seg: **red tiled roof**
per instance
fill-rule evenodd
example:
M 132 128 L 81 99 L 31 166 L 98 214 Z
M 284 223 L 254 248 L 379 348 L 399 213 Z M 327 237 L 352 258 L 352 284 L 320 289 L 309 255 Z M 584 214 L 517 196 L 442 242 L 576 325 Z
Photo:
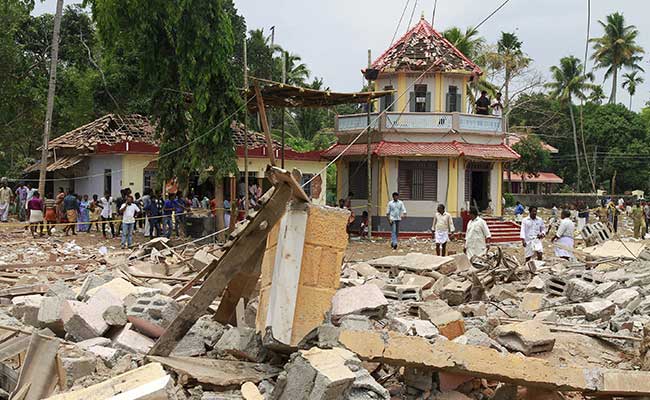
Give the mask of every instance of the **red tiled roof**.
M 478 75 L 482 74 L 481 69 L 438 32 L 422 17 L 419 22 L 396 42 L 377 59 L 372 63 L 372 67 L 383 72 L 389 72 L 398 70 L 413 71 L 428 70 L 433 64 L 432 72 L 439 72 L 464 70 Z
M 529 175 L 526 177 L 525 182 L 538 183 L 555 183 L 559 184 L 563 183 L 563 179 L 555 174 L 550 172 L 539 172 L 537 176 L 533 175 Z M 517 173 L 511 173 L 511 182 L 522 182 L 522 175 Z M 503 178 L 506 182 L 508 179 L 507 172 L 504 170 Z
M 460 143 L 455 141 L 451 142 L 389 142 L 384 141 L 371 144 L 371 151 L 373 155 L 384 156 L 414 156 L 463 157 L 491 160 L 495 159 L 504 160 L 514 160 L 519 158 L 519 155 L 509 147 L 503 144 L 493 145 Z M 348 145 L 344 144 L 336 144 L 323 152 L 322 156 L 326 158 L 333 158 L 344 152 L 346 156 L 354 156 L 365 155 L 367 152 L 367 144 L 354 144 L 347 149 Z

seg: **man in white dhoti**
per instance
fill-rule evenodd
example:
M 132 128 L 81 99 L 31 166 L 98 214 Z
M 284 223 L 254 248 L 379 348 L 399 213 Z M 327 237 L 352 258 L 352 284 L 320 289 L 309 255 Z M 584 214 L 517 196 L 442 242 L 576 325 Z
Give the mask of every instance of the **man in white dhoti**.
M 485 254 L 491 237 L 491 234 L 486 222 L 478 216 L 478 210 L 472 206 L 469 211 L 470 220 L 468 223 L 465 238 L 465 246 L 464 250 L 470 261 L 473 256 L 481 256 Z
M 543 250 L 542 240 L 544 237 L 546 232 L 544 223 L 542 219 L 537 217 L 537 207 L 531 206 L 529 209 L 529 216 L 523 219 L 521 226 L 520 238 L 521 238 L 523 247 L 525 248 L 525 260 L 528 261 L 535 255 L 538 260 L 542 260 Z
M 573 258 L 574 237 L 575 225 L 571 219 L 569 210 L 563 210 L 561 214 L 561 218 L 560 224 L 552 241 L 552 242 L 556 242 L 555 253 L 556 256 L 567 260 Z
M 0 222 L 8 222 L 8 217 L 12 196 L 12 190 L 8 187 L 7 183 L 7 179 L 3 177 L 0 181 Z
M 451 215 L 445 211 L 445 207 L 443 204 L 439 204 L 436 212 L 433 218 L 432 226 L 432 230 L 434 234 L 434 239 L 436 250 L 436 254 L 439 256 L 447 256 L 446 244 L 449 240 L 449 235 L 455 231 L 455 229 Z

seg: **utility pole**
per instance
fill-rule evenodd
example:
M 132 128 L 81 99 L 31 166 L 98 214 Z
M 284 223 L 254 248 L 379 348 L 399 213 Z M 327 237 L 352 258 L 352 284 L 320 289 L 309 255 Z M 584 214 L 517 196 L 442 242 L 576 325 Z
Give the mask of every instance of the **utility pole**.
M 57 0 L 56 15 L 55 13 L 53 36 L 52 40 L 51 61 L 49 83 L 45 123 L 43 137 L 38 190 L 43 197 L 45 190 L 45 184 L 47 171 L 48 149 L 49 140 L 51 129 L 51 125 L 53 112 L 56 83 L 56 75 L 58 59 L 59 37 L 63 5 L 63 0 Z
M 367 104 L 367 125 L 368 127 L 366 132 L 367 140 L 367 199 L 368 221 L 368 238 L 372 238 L 372 199 L 372 185 L 371 144 L 371 109 L 372 103 L 370 99 Z M 371 69 L 371 49 L 368 49 L 368 69 Z M 367 78 L 368 90 L 370 91 L 371 80 Z
M 244 208 L 246 212 L 248 212 L 249 202 L 249 192 L 248 161 L 248 135 L 247 130 L 248 108 L 247 104 L 244 108 L 244 119 L 243 123 L 244 127 L 244 160 L 245 164 L 244 169 L 245 176 L 244 177 L 245 186 L 244 201 L 245 201 Z M 244 54 L 243 58 L 244 62 L 244 87 L 246 96 L 245 101 L 248 102 L 248 93 L 249 89 L 248 80 L 247 52 L 247 41 L 245 36 L 243 47 Z
M 281 147 L 282 145 L 281 152 L 281 168 L 284 169 L 285 167 L 285 107 L 281 107 Z M 286 51 L 282 51 L 282 83 L 286 85 L 286 57 L 287 53 Z

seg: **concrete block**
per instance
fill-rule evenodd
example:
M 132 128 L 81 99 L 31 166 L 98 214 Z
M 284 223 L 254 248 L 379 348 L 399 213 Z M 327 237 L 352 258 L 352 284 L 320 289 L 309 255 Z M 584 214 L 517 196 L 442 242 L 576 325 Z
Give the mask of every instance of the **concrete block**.
M 583 280 L 579 278 L 573 278 L 568 281 L 566 290 L 565 294 L 567 298 L 572 301 L 578 301 L 587 300 L 593 297 L 596 289 L 596 285 Z
M 146 336 L 139 333 L 131 329 L 131 324 L 127 324 L 116 336 L 113 342 L 113 347 L 115 348 L 124 350 L 132 353 L 147 354 L 153 346 L 155 342 Z
M 545 306 L 546 302 L 545 294 L 541 293 L 536 293 L 526 292 L 523 296 L 521 302 L 519 306 L 520 310 L 525 311 L 536 311 L 541 309 Z
M 497 326 L 493 332 L 496 340 L 502 345 L 512 351 L 520 352 L 526 355 L 549 351 L 554 347 L 555 339 L 547 326 L 537 321 L 531 321 Z
M 200 337 L 208 348 L 213 348 L 222 336 L 225 330 L 224 326 L 218 322 L 213 320 L 210 315 L 205 315 L 198 319 L 187 335 L 195 335 Z
M 452 282 L 446 285 L 443 289 L 440 295 L 442 299 L 446 300 L 450 306 L 454 306 L 462 304 L 471 301 L 471 292 L 472 284 L 468 281 L 463 282 Z
M 451 283 L 455 281 L 448 277 L 444 275 L 440 276 L 442 277 L 437 278 L 435 282 L 430 289 L 434 294 L 439 295 L 440 295 L 445 287 L 446 286 Z
M 567 282 L 561 278 L 556 276 L 552 276 L 547 279 L 545 288 L 548 293 L 558 296 L 565 296 L 567 288 Z
M 204 268 L 212 262 L 217 260 L 217 258 L 206 250 L 207 249 L 202 248 L 197 251 L 194 255 L 190 263 L 190 267 L 194 272 L 198 272 Z
M 241 327 L 234 327 L 225 331 L 215 346 L 217 352 L 234 356 L 238 358 L 254 362 L 262 362 L 266 357 L 267 353 L 262 344 L 261 338 L 256 333 L 253 328 Z
M 586 321 L 605 320 L 609 320 L 611 316 L 615 314 L 616 308 L 615 304 L 609 300 L 597 300 L 599 301 L 594 301 L 576 304 L 575 308 L 576 312 L 585 316 Z
M 417 301 L 421 299 L 421 287 L 416 285 L 391 284 L 387 284 L 382 290 L 384 296 L 391 299 L 403 301 L 404 300 L 413 300 Z
M 76 298 L 81 301 L 86 300 L 88 291 L 95 288 L 107 283 L 106 279 L 102 277 L 95 274 L 89 274 L 85 279 L 80 288 Z
M 317 348 L 312 349 L 294 354 L 289 363 L 285 366 L 286 376 L 282 382 L 278 384 L 273 392 L 273 398 L 277 400 L 288 400 L 303 399 L 326 400 L 342 399 L 346 398 L 356 377 L 355 373 L 346 366 L 347 361 L 355 358 L 354 354 L 344 349 L 336 348 L 325 350 Z
M 268 235 L 267 246 L 263 257 L 258 312 L 255 326 L 258 332 L 270 331 L 276 342 L 292 346 L 296 345 L 310 332 L 321 324 L 332 307 L 332 299 L 339 287 L 342 262 L 347 245 L 346 227 L 349 216 L 349 211 L 341 209 L 308 204 L 306 222 L 303 222 L 304 213 L 298 209 L 300 205 L 290 206 L 296 208 L 284 216 Z M 301 253 L 301 260 L 289 265 L 281 255 Z M 280 226 L 292 225 L 291 234 L 286 229 L 280 236 Z M 302 241 L 302 246 L 297 244 Z
M 96 359 L 94 355 L 87 353 L 76 351 L 64 351 L 59 354 L 58 358 L 60 361 L 60 373 L 59 378 L 63 385 L 64 389 L 70 389 L 76 380 L 95 373 L 96 367 Z
M 419 317 L 422 319 L 427 320 L 433 323 L 442 335 L 451 340 L 462 335 L 465 331 L 464 319 L 461 313 L 453 309 L 442 300 L 435 300 L 420 304 L 419 309 Z
M 117 298 L 123 301 L 129 296 L 138 293 L 138 288 L 126 280 L 122 278 L 116 278 L 104 284 L 88 290 L 87 295 L 92 296 L 100 290 L 103 289 L 110 291 L 113 297 Z
M 75 291 L 71 288 L 63 281 L 60 280 L 48 285 L 50 286 L 46 292 L 45 297 L 58 297 L 64 299 L 71 300 L 75 300 L 77 295 Z
M 81 349 L 84 350 L 94 346 L 100 346 L 109 347 L 111 344 L 111 340 L 107 338 L 103 337 L 97 337 L 90 339 L 86 340 L 76 343 L 76 346 Z
M 77 341 L 81 341 L 101 336 L 108 330 L 108 326 L 104 321 L 100 312 L 98 315 L 97 310 L 87 304 L 75 301 L 67 300 L 63 304 L 61 310 L 61 316 L 64 323 L 65 332 L 72 338 Z
M 366 279 L 382 276 L 382 273 L 377 269 L 373 267 L 369 264 L 364 262 L 359 263 L 351 264 L 350 268 L 355 271 L 356 271 L 358 275 Z
M 531 279 L 531 280 L 526 287 L 526 290 L 532 292 L 543 291 L 546 285 L 546 283 L 540 276 L 536 276 Z
M 156 295 L 152 297 L 142 297 L 137 299 L 127 310 L 127 320 L 132 323 L 135 329 L 153 338 L 160 337 L 166 328 L 178 315 L 182 308 L 173 298 L 161 295 Z
M 112 305 L 107 307 L 102 314 L 103 320 L 110 326 L 124 326 L 128 322 L 125 310 L 123 305 Z
M 596 296 L 600 297 L 604 297 L 614 292 L 620 285 L 618 282 L 614 281 L 608 281 L 610 282 L 605 282 L 600 284 L 596 287 L 595 294 Z
M 382 318 L 385 314 L 387 310 L 388 302 L 382 292 L 377 286 L 370 284 L 366 284 L 361 286 L 341 289 L 337 291 L 332 300 L 332 319 L 337 320 L 345 315 L 354 314 L 361 314 L 373 317 Z
M 420 290 L 430 289 L 433 285 L 435 283 L 435 279 L 430 277 L 409 273 L 407 273 L 402 276 L 401 281 L 401 285 L 412 286 L 416 286 L 420 288 Z
M 116 349 L 108 347 L 100 346 L 91 346 L 87 348 L 87 351 L 103 361 L 108 368 L 112 368 L 116 365 L 123 353 L 121 350 Z
M 20 320 L 24 323 L 31 326 L 39 327 L 38 316 L 39 310 L 44 297 L 40 295 L 27 295 L 25 296 L 17 296 L 12 298 L 11 302 L 13 306 L 10 312 L 12 316 Z
M 56 297 L 43 297 L 37 318 L 39 326 L 48 328 L 59 336 L 65 335 L 64 323 L 62 316 L 62 310 L 64 303 L 68 301 L 63 297 L 54 296 Z
M 624 308 L 633 301 L 637 299 L 641 296 L 637 290 L 630 288 L 623 288 L 615 291 L 606 298 L 613 302 L 616 306 L 620 308 Z

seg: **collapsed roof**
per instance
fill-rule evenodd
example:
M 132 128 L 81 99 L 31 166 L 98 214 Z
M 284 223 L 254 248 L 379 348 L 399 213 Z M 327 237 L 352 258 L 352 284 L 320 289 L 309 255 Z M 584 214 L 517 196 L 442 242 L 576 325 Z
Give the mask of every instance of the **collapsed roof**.
M 481 69 L 438 32 L 422 17 L 418 23 L 396 42 L 376 60 L 372 63 L 371 68 L 384 72 L 407 71 L 422 71 L 429 70 L 433 72 L 463 72 L 478 75 L 482 74 Z

